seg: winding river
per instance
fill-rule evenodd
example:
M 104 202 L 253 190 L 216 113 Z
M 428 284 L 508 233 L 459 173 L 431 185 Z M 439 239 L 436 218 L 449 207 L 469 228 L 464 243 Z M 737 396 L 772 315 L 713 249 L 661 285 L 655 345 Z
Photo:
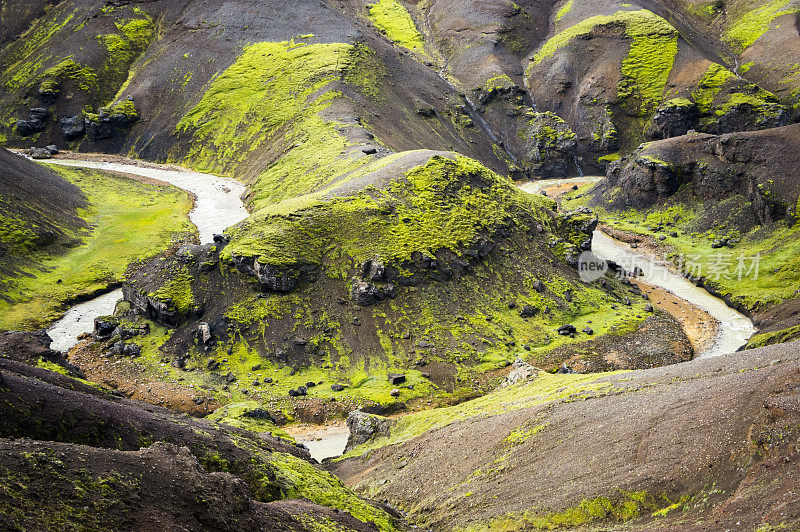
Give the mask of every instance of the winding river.
M 756 330 L 751 320 L 702 288 L 698 287 L 680 275 L 672 272 L 667 265 L 656 260 L 651 256 L 638 252 L 625 243 L 619 241 L 600 231 L 595 231 L 592 240 L 592 252 L 599 257 L 628 267 L 637 266 L 642 270 L 642 280 L 647 284 L 664 289 L 683 299 L 712 317 L 720 324 L 714 343 L 704 351 L 697 353 L 695 358 L 708 358 L 734 352 L 746 344 Z M 593 176 L 574 178 L 535 181 L 519 186 L 520 189 L 530 193 L 538 193 L 543 189 L 561 185 L 593 183 L 600 181 L 603 177 Z
M 213 242 L 213 235 L 220 232 L 246 218 L 248 213 L 241 199 L 246 187 L 241 183 L 231 179 L 182 169 L 166 169 L 120 163 L 59 159 L 55 159 L 48 162 L 61 165 L 125 173 L 165 182 L 192 193 L 195 197 L 194 207 L 188 216 L 197 228 L 200 242 L 204 244 Z M 120 289 L 91 300 L 77 305 L 68 310 L 64 317 L 51 326 L 48 333 L 53 340 L 51 348 L 66 352 L 77 343 L 77 337 L 84 333 L 93 331 L 94 317 L 112 314 L 118 301 L 123 297 Z

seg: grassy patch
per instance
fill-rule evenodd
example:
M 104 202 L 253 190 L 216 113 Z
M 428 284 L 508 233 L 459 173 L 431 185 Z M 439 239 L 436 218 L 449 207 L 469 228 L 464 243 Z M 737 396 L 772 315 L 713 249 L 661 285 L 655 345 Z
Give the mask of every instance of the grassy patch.
M 347 511 L 354 517 L 366 523 L 372 523 L 382 532 L 388 532 L 397 530 L 394 520 L 389 515 L 356 496 L 353 492 L 347 489 L 339 479 L 330 473 L 319 470 L 304 460 L 282 453 L 274 453 L 269 464 L 274 467 L 279 483 L 292 487 L 284 494 L 284 498 L 297 498 L 306 499 L 323 506 Z
M 632 211 L 602 213 L 603 220 L 620 229 L 658 237 L 665 236 L 664 244 L 671 249 L 671 258 L 688 271 L 702 274 L 707 280 L 707 284 L 724 294 L 731 294 L 733 300 L 752 310 L 768 307 L 796 297 L 795 291 L 800 284 L 800 225 L 791 226 L 783 222 L 777 222 L 768 227 L 757 226 L 746 234 L 740 234 L 735 225 L 722 222 L 713 228 L 705 230 L 698 228 L 696 223 L 713 205 L 673 203 L 667 206 L 640 212 Z M 720 238 L 731 238 L 735 243 L 733 248 L 716 249 L 711 246 Z M 680 237 L 668 236 L 673 231 L 679 231 Z
M 395 0 L 380 0 L 368 7 L 368 16 L 378 30 L 382 32 L 393 42 L 414 52 L 425 55 L 424 40 L 407 10 Z
M 91 229 L 84 234 L 74 235 L 83 241 L 61 256 L 33 256 L 24 276 L 6 281 L 5 300 L 0 302 L 0 328 L 10 329 L 39 327 L 59 317 L 65 309 L 65 303 L 78 296 L 95 293 L 122 279 L 129 263 L 151 256 L 167 247 L 178 234 L 195 230 L 187 218 L 192 203 L 187 195 L 171 187 L 146 184 L 93 171 L 66 169 L 54 166 L 54 170 L 82 189 L 92 205 L 79 214 L 89 223 Z
M 655 514 L 684 505 L 687 499 L 673 502 L 665 496 L 655 496 L 645 492 L 632 492 L 621 491 L 610 497 L 602 496 L 582 501 L 576 506 L 558 511 L 533 510 L 499 517 L 486 524 L 473 525 L 461 530 L 465 532 L 480 532 L 484 531 L 507 532 L 526 530 L 550 530 L 577 527 L 599 521 L 607 521 L 620 523 L 629 521 L 645 514 Z
M 389 437 L 381 438 L 356 447 L 347 453 L 343 458 L 361 456 L 369 451 L 389 445 L 400 444 L 424 433 L 444 427 L 450 424 L 481 416 L 498 414 L 558 401 L 581 399 L 587 397 L 601 395 L 612 388 L 612 382 L 602 380 L 605 376 L 613 375 L 619 372 L 612 372 L 607 374 L 562 375 L 542 373 L 533 381 L 496 390 L 485 396 L 453 406 L 413 413 L 398 419 Z M 529 430 L 528 434 L 510 435 L 513 439 L 526 438 L 532 435 Z
M 742 4 L 746 10 L 734 17 L 733 21 L 725 31 L 726 40 L 732 45 L 737 52 L 742 52 L 753 44 L 770 29 L 773 21 L 778 17 L 800 11 L 791 0 L 769 0 L 758 7 L 752 6 L 750 2 Z

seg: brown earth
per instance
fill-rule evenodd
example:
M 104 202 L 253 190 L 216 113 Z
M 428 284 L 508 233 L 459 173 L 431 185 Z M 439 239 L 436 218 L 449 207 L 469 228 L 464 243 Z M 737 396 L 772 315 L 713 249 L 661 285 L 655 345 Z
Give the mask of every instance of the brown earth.
M 564 399 L 505 413 L 477 416 L 423 434 L 403 444 L 380 448 L 363 457 L 334 462 L 328 466 L 358 491 L 383 498 L 405 510 L 411 523 L 439 530 L 489 523 L 493 518 L 534 510 L 542 515 L 579 505 L 582 501 L 601 496 L 623 501 L 625 492 L 642 491 L 672 501 L 691 496 L 683 511 L 668 512 L 666 518 L 655 519 L 642 507 L 638 519 L 627 525 L 616 523 L 611 515 L 597 529 L 644 530 L 723 530 L 737 528 L 752 530 L 765 523 L 794 529 L 800 525 L 800 499 L 792 495 L 798 488 L 800 429 L 800 344 L 793 343 L 601 378 L 612 386 L 583 400 Z M 534 435 L 507 443 L 510 432 L 540 427 Z
M 96 350 L 91 350 L 86 342 L 81 342 L 70 350 L 69 359 L 72 363 L 81 368 L 88 380 L 98 383 L 118 392 L 128 398 L 167 408 L 171 411 L 201 417 L 208 415 L 221 406 L 212 394 L 202 392 L 191 387 L 165 381 L 168 377 L 155 375 L 137 363 L 134 359 L 117 357 L 107 358 L 97 355 Z

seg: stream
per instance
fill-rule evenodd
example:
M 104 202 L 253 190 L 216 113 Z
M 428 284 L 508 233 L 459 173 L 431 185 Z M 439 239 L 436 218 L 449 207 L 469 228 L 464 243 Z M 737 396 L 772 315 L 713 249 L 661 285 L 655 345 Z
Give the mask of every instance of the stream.
M 195 195 L 195 204 L 188 217 L 197 228 L 200 242 L 204 244 L 213 242 L 213 235 L 220 232 L 244 219 L 249 215 L 241 199 L 246 187 L 241 183 L 231 179 L 182 169 L 175 170 L 136 166 L 131 164 L 89 161 L 55 159 L 48 162 L 54 164 L 126 173 L 165 182 Z M 116 290 L 68 309 L 66 315 L 51 326 L 48 333 L 53 340 L 50 348 L 66 352 L 76 344 L 78 335 L 93 331 L 95 317 L 113 314 L 116 304 L 122 297 L 122 290 Z
M 667 290 L 707 313 L 721 324 L 712 347 L 698 354 L 696 358 L 706 358 L 734 352 L 746 343 L 755 331 L 751 320 L 728 306 L 721 300 L 643 254 L 599 231 L 594 231 L 592 251 L 602 259 L 614 261 L 622 265 L 634 263 L 641 268 L 647 283 Z M 55 164 L 121 172 L 163 181 L 190 192 L 196 196 L 195 206 L 190 213 L 190 219 L 197 227 L 201 243 L 212 243 L 214 235 L 249 216 L 241 200 L 246 188 L 241 183 L 213 175 L 181 170 L 171 170 L 143 167 L 128 164 L 65 160 L 54 160 Z M 48 331 L 53 340 L 52 348 L 66 352 L 77 343 L 77 335 L 92 331 L 94 318 L 98 316 L 112 314 L 118 301 L 122 297 L 121 290 L 117 290 L 71 308 L 62 319 L 55 323 Z M 318 460 L 339 455 L 343 452 L 349 432 L 346 427 L 318 427 L 315 432 L 303 431 L 293 435 L 309 448 L 312 456 Z M 560 185 L 594 183 L 603 178 L 596 176 L 535 181 L 520 185 L 520 189 L 529 193 L 538 193 L 545 188 Z
M 638 252 L 625 243 L 617 240 L 599 231 L 594 231 L 592 242 L 592 252 L 602 259 L 615 262 L 630 270 L 637 265 L 642 271 L 643 275 L 640 279 L 646 283 L 666 290 L 683 299 L 712 317 L 720 324 L 714 343 L 704 351 L 697 353 L 695 358 L 708 358 L 734 352 L 746 344 L 756 330 L 751 320 L 702 288 L 678 274 L 672 272 L 667 265 L 656 260 L 651 256 Z M 569 184 L 582 184 L 601 181 L 602 177 L 597 176 L 560 179 L 552 179 L 529 182 L 519 186 L 521 190 L 531 193 L 537 193 L 546 188 Z

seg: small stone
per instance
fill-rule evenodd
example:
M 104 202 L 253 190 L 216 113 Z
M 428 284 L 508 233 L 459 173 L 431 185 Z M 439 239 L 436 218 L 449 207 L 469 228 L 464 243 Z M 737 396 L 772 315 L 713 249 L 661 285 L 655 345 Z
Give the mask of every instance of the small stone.
M 398 389 L 394 389 L 390 391 L 390 396 L 394 397 L 398 397 L 400 394 L 400 390 Z
M 340 384 L 332 384 L 331 386 L 331 390 L 335 392 L 339 392 L 344 391 L 345 387 L 344 385 Z

